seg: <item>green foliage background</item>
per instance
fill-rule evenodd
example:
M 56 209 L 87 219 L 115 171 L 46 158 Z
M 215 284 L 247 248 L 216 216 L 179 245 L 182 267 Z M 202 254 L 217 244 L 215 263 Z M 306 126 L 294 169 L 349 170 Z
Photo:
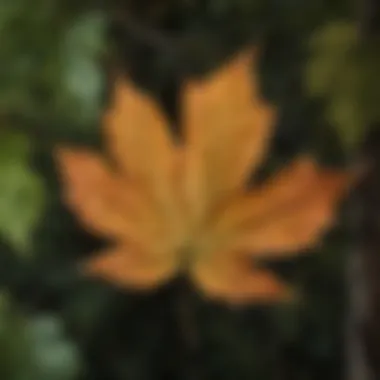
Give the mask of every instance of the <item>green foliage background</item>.
M 233 310 L 207 303 L 190 293 L 188 310 L 197 340 L 196 350 L 184 339 L 183 322 L 178 310 L 183 297 L 180 284 L 172 284 L 148 297 L 122 293 L 108 285 L 82 278 L 76 273 L 75 262 L 105 244 L 84 232 L 60 200 L 60 187 L 51 153 L 56 144 L 65 143 L 100 146 L 99 118 L 107 98 L 107 76 L 116 63 L 131 74 L 139 85 L 149 90 L 161 103 L 173 122 L 173 131 L 180 139 L 180 84 L 185 79 L 214 69 L 245 44 L 259 42 L 263 45 L 262 88 L 266 96 L 280 108 L 281 116 L 272 150 L 262 174 L 275 170 L 300 151 L 311 151 L 327 164 L 346 164 L 355 153 L 368 125 L 379 120 L 379 53 L 376 40 L 361 38 L 354 9 L 344 1 L 258 0 L 161 1 L 89 1 L 79 2 L 59 0 L 3 0 L 0 4 L 0 270 L 0 378 L 6 380 L 196 379 L 342 379 L 344 366 L 345 260 L 350 243 L 343 215 L 341 226 L 328 236 L 321 247 L 294 260 L 270 266 L 297 286 L 304 299 L 300 304 L 268 308 L 252 307 L 246 310 Z

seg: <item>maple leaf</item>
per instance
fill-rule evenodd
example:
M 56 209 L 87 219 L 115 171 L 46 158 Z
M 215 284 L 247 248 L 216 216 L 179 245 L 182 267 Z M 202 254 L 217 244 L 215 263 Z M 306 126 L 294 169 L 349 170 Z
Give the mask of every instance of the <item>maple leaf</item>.
M 104 117 L 105 138 L 110 156 L 106 158 L 96 153 L 82 149 L 58 148 L 57 153 L 58 162 L 64 183 L 64 199 L 89 231 L 110 239 L 114 244 L 86 262 L 83 269 L 87 274 L 99 277 L 125 288 L 144 290 L 156 288 L 181 273 L 189 277 L 196 288 L 208 298 L 232 303 L 273 302 L 288 299 L 292 289 L 269 271 L 253 265 L 252 259 L 263 257 L 273 259 L 294 255 L 314 245 L 333 221 L 336 206 L 350 184 L 351 176 L 348 172 L 321 168 L 308 156 L 299 157 L 264 184 L 250 190 L 245 187 L 249 174 L 258 168 L 268 151 L 277 112 L 261 97 L 256 66 L 252 77 L 252 65 L 257 65 L 256 53 L 244 52 L 206 79 L 188 82 L 184 88 L 184 144 L 175 144 L 167 126 L 168 122 L 158 106 L 149 95 L 139 90 L 127 79 L 117 79 L 112 102 Z

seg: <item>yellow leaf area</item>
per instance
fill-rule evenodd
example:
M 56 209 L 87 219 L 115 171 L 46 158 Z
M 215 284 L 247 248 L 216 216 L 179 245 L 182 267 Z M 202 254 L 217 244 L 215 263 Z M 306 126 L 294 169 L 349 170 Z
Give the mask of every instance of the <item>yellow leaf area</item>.
M 77 216 L 88 231 L 109 239 L 114 244 L 85 263 L 83 269 L 86 274 L 100 278 L 127 289 L 143 291 L 155 289 L 179 275 L 185 275 L 197 290 L 208 299 L 232 304 L 267 303 L 288 300 L 292 293 L 290 287 L 269 271 L 254 264 L 256 258 L 275 259 L 292 256 L 314 245 L 332 223 L 336 206 L 348 186 L 350 176 L 346 172 L 321 168 L 310 157 L 302 156 L 280 171 L 264 184 L 249 190 L 245 187 L 249 174 L 258 168 L 267 153 L 276 118 L 275 109 L 263 100 L 258 86 L 256 53 L 244 52 L 205 79 L 189 81 L 183 88 L 183 118 L 184 142 L 176 145 L 168 129 L 168 122 L 153 99 L 138 89 L 127 79 L 117 79 L 111 104 L 104 117 L 105 139 L 110 156 L 106 158 L 94 152 L 82 149 L 61 148 L 57 150 L 57 158 L 64 185 L 63 195 L 66 203 Z

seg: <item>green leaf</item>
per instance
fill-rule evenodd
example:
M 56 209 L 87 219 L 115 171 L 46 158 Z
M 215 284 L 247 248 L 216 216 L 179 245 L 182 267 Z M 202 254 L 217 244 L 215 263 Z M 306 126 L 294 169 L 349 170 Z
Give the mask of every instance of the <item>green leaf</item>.
M 342 141 L 346 147 L 353 147 L 358 140 L 360 138 L 365 127 L 365 119 L 361 113 L 359 104 L 352 102 L 351 99 L 343 96 L 336 96 L 331 101 L 326 112 L 327 120 L 337 129 Z
M 311 55 L 306 65 L 305 74 L 306 89 L 310 96 L 323 99 L 326 105 L 324 112 L 326 121 L 336 129 L 345 148 L 350 151 L 360 143 L 366 129 L 371 123 L 380 121 L 379 102 L 379 95 L 380 81 L 377 73 L 380 62 L 377 44 L 370 41 L 360 42 L 358 38 L 357 27 L 354 23 L 335 21 L 328 24 L 317 30 L 310 39 L 309 44 L 311 51 Z
M 305 78 L 307 87 L 310 93 L 314 96 L 319 96 L 324 95 L 335 88 L 338 83 L 336 77 L 340 72 L 343 67 L 350 64 L 351 55 L 357 44 L 357 36 L 355 32 L 355 28 L 351 24 L 343 22 L 337 22 L 328 24 L 314 33 L 311 38 L 309 44 L 311 51 L 311 57 L 306 66 Z
M 6 295 L 1 297 L 0 301 L 0 378 L 8 380 L 52 380 L 75 380 L 81 371 L 81 361 L 80 354 L 76 346 L 67 337 L 61 320 L 53 315 L 49 314 L 34 316 L 23 316 L 12 303 L 12 299 Z
M 363 84 L 363 70 L 361 64 L 352 58 L 351 62 L 342 65 L 335 75 L 336 80 L 334 85 L 329 92 L 329 102 L 326 109 L 326 118 L 336 129 L 344 145 L 350 149 L 355 147 L 356 143 L 360 142 L 368 120 L 365 108 L 366 107 L 361 89 Z
M 51 315 L 43 315 L 28 321 L 26 328 L 26 333 L 33 348 L 31 354 L 33 361 L 33 366 L 38 375 L 38 380 L 48 380 L 52 379 L 61 380 L 69 380 L 74 378 L 78 373 L 80 369 L 79 360 L 79 353 L 75 346 L 65 338 L 63 327 L 60 320 Z
M 99 60 L 105 46 L 105 15 L 101 12 L 89 12 L 85 14 L 68 6 L 63 2 L 53 2 L 49 0 L 2 0 L 0 6 L 0 80 L 2 84 L 0 88 L 0 112 L 6 114 L 16 114 L 42 123 L 49 119 L 51 126 L 63 124 L 74 128 L 91 125 L 98 119 L 103 83 L 102 69 Z
M 22 253 L 27 254 L 30 250 L 33 228 L 38 221 L 42 211 L 44 203 L 44 189 L 41 180 L 31 168 L 28 161 L 30 153 L 30 143 L 26 136 L 19 134 L 2 132 L 0 138 L 0 235 Z
M 356 43 L 358 39 L 357 27 L 352 22 L 339 20 L 326 24 L 315 32 L 310 39 L 309 45 L 313 51 L 323 51 L 331 54 L 340 55 L 350 49 L 353 43 Z
M 81 122 L 95 121 L 99 114 L 101 98 L 101 93 L 103 86 L 103 71 L 99 61 L 99 57 L 103 50 L 105 45 L 105 21 L 101 14 L 97 13 L 91 13 L 83 16 L 75 20 L 66 33 L 62 46 L 63 72 L 63 84 L 65 92 L 74 100 L 71 104 L 76 105 L 76 113 Z

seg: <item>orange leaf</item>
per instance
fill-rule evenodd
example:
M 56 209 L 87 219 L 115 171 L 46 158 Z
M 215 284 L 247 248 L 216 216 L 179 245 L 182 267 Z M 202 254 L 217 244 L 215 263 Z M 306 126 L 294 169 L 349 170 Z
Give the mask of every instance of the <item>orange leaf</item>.
M 132 242 L 146 249 L 152 245 L 158 245 L 159 225 L 160 223 L 148 198 L 133 184 L 113 172 L 103 159 L 97 154 L 83 150 L 65 149 L 61 148 L 56 151 L 56 155 L 62 177 L 66 185 L 63 194 L 66 203 L 77 215 L 86 229 L 103 237 L 112 239 L 117 241 Z
M 221 260 L 200 261 L 199 264 L 194 266 L 191 273 L 194 282 L 199 290 L 208 297 L 221 302 L 227 302 L 235 305 L 251 303 L 272 303 L 292 300 L 294 293 L 292 289 L 267 270 L 261 268 L 253 267 L 251 262 L 240 255 L 236 252 L 233 254 L 226 254 L 220 251 L 218 256 Z
M 231 242 L 232 248 L 248 251 L 255 255 L 270 257 L 287 255 L 314 246 L 332 224 L 335 218 L 335 206 L 347 183 L 348 176 L 343 173 L 330 173 L 322 172 L 303 194 L 300 193 L 299 198 L 281 206 L 276 212 L 269 213 L 261 220 L 252 220 L 247 224 L 239 229 Z M 277 199 L 273 199 L 274 204 Z
M 147 290 L 158 287 L 172 278 L 176 273 L 177 266 L 175 260 L 154 260 L 131 245 L 126 247 L 118 247 L 101 252 L 95 257 L 84 263 L 82 267 L 83 272 L 92 277 L 96 277 L 125 288 L 135 289 L 141 291 Z
M 137 184 L 153 198 L 162 207 L 167 207 L 173 200 L 173 175 L 175 160 L 174 142 L 169 133 L 167 126 L 167 120 L 154 102 L 148 95 L 138 91 L 132 83 L 125 79 L 119 77 L 115 84 L 113 103 L 104 117 L 105 132 L 110 153 L 128 178 Z
M 257 169 L 268 150 L 276 113 L 260 96 L 256 54 L 244 52 L 223 68 L 204 80 L 188 82 L 184 89 L 184 117 L 185 141 L 183 146 L 175 146 L 170 135 L 166 119 L 149 96 L 136 89 L 129 81 L 120 78 L 116 81 L 113 101 L 104 118 L 104 125 L 108 149 L 115 165 L 110 165 L 97 155 L 86 151 L 60 150 L 57 156 L 65 186 L 64 196 L 67 203 L 78 216 L 86 228 L 100 235 L 113 238 L 117 248 L 107 250 L 84 265 L 85 272 L 124 287 L 142 290 L 157 287 L 174 276 L 184 265 L 196 288 L 209 298 L 231 303 L 272 302 L 288 299 L 293 292 L 269 271 L 251 265 L 252 257 L 276 258 L 282 255 L 291 255 L 316 243 L 333 221 L 336 207 L 352 179 L 349 173 L 322 169 L 309 157 L 300 157 L 261 186 L 250 191 L 244 187 L 250 172 Z M 255 70 L 251 74 L 251 62 Z
M 316 243 L 316 239 L 333 223 L 335 206 L 350 182 L 349 173 L 337 172 L 330 172 L 319 169 L 313 161 L 307 157 L 301 157 L 261 187 L 234 198 L 217 215 L 211 228 L 214 240 L 220 244 L 236 249 L 249 251 L 256 255 L 273 255 L 294 253 Z
M 236 190 L 243 186 L 250 172 L 258 166 L 267 151 L 274 124 L 275 110 L 266 103 L 259 95 L 257 72 L 252 70 L 252 63 L 257 63 L 252 58 L 252 52 L 244 52 L 223 68 L 201 82 L 189 82 L 185 88 L 184 95 L 184 117 L 185 139 L 187 151 L 187 176 L 185 186 L 191 206 L 198 215 L 207 213 L 213 206 Z

